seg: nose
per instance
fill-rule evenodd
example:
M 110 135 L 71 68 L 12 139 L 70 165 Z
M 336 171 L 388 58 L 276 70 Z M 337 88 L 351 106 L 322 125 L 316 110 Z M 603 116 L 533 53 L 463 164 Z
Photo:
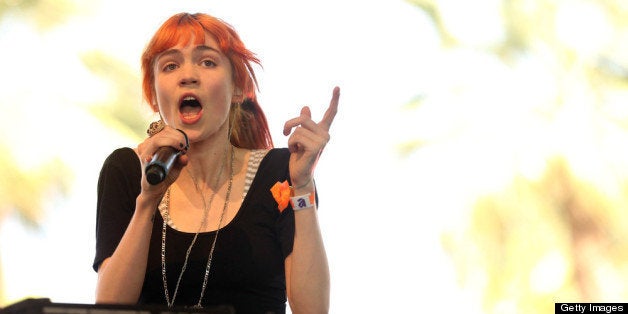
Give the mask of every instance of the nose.
M 185 65 L 182 67 L 181 76 L 179 82 L 180 86 L 189 86 L 198 84 L 199 80 L 198 74 L 195 68 L 191 65 Z

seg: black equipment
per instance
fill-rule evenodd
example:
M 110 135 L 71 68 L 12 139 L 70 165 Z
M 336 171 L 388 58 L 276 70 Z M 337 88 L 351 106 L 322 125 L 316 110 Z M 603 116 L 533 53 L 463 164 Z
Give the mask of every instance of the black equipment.
M 200 309 L 196 308 L 177 307 L 169 308 L 165 306 L 153 305 L 130 305 L 108 304 L 93 304 L 53 303 L 47 298 L 29 298 L 0 309 L 0 314 L 191 314 L 195 313 L 218 314 L 232 314 L 236 312 L 231 306 L 218 306 Z

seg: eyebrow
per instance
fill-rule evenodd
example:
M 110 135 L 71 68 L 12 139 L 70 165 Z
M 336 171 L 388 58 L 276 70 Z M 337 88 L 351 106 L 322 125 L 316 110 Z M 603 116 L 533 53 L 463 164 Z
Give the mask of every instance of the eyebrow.
M 219 54 L 221 53 L 218 49 L 205 45 L 199 45 L 194 48 L 193 53 L 198 52 L 211 51 Z M 182 53 L 179 49 L 170 49 L 161 53 L 156 59 L 157 60 L 163 57 L 173 55 L 177 55 Z

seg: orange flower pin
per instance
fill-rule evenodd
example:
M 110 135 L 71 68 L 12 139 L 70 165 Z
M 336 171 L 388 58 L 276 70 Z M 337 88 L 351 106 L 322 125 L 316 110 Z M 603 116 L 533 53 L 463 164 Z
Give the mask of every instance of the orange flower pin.
M 274 198 L 278 204 L 278 208 L 281 213 L 288 205 L 290 201 L 291 193 L 290 186 L 287 181 L 280 182 L 276 182 L 270 190 Z

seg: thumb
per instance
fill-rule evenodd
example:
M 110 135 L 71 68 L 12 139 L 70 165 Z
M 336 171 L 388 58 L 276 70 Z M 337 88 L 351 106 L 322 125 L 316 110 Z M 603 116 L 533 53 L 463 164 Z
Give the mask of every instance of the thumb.
M 300 115 L 302 116 L 306 116 L 306 117 L 311 119 L 311 111 L 309 107 L 308 106 L 304 106 L 301 110 Z

